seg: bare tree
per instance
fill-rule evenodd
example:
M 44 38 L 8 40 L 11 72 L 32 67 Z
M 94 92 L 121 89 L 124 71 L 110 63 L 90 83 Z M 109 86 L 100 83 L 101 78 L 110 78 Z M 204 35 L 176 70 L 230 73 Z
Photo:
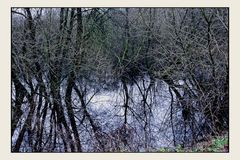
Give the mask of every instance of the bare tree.
M 229 125 L 229 76 L 228 33 L 228 8 L 12 8 L 12 97 L 11 120 L 12 152 L 149 152 L 156 151 L 161 147 L 176 148 L 179 144 L 183 147 L 190 147 L 210 136 L 220 135 L 228 131 Z

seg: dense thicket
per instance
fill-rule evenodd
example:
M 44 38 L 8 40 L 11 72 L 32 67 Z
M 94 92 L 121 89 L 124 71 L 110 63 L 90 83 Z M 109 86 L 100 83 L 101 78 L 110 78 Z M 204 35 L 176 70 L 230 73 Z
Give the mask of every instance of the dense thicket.
M 11 47 L 12 103 L 11 110 L 12 116 L 11 131 L 13 152 L 123 152 L 156 151 L 159 147 L 190 146 L 197 142 L 205 139 L 210 135 L 217 135 L 228 130 L 229 124 L 229 95 L 228 12 L 228 8 L 12 8 L 12 36 Z

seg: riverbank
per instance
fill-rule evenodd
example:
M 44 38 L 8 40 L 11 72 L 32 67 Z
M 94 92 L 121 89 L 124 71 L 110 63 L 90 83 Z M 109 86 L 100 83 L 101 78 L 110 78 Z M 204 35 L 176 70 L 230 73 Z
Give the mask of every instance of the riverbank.
M 229 151 L 229 137 L 228 133 L 226 133 L 220 136 L 212 137 L 205 141 L 197 143 L 192 147 L 182 148 L 180 145 L 175 148 L 175 149 L 162 148 L 157 152 L 180 152 L 178 153 L 185 152 L 209 152 L 228 153 Z

